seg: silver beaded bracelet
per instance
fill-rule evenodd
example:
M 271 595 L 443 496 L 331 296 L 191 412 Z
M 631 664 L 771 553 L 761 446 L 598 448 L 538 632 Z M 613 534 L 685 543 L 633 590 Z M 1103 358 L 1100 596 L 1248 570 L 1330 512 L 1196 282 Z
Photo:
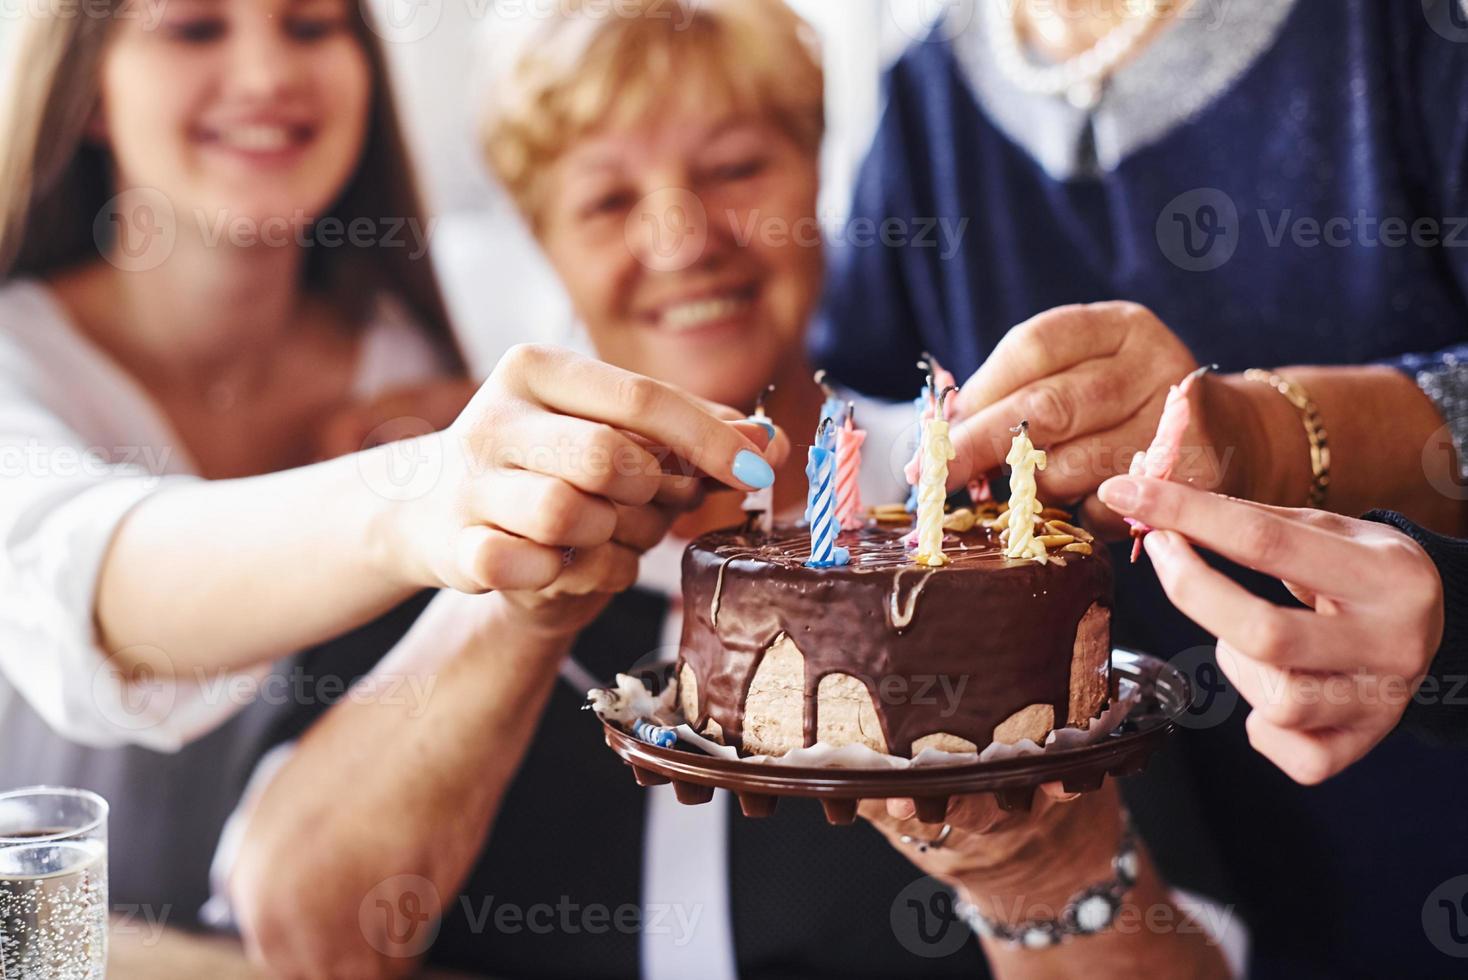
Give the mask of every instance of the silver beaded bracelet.
M 1002 923 L 984 916 L 975 906 L 960 898 L 954 903 L 954 911 L 977 935 L 1020 948 L 1042 949 L 1105 931 L 1113 924 L 1122 906 L 1123 899 L 1136 883 L 1138 871 L 1138 849 L 1137 838 L 1129 815 L 1124 814 L 1122 834 L 1112 864 L 1112 877 L 1088 887 L 1072 896 L 1058 917 L 1029 919 L 1013 925 Z

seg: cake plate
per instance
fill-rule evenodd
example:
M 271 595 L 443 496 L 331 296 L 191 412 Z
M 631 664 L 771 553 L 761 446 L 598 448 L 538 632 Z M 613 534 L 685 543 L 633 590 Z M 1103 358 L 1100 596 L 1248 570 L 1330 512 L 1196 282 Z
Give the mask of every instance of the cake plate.
M 1191 703 L 1191 691 L 1184 675 L 1157 657 L 1121 648 L 1113 650 L 1112 676 L 1136 682 L 1139 692 L 1135 703 L 1115 731 L 1088 745 L 977 763 L 896 769 L 870 769 L 801 767 L 718 758 L 691 749 L 658 747 L 641 741 L 613 722 L 603 720 L 606 744 L 632 769 L 638 785 L 651 786 L 672 783 L 677 799 L 684 804 L 708 803 L 716 787 L 735 792 L 745 817 L 764 817 L 772 813 L 780 796 L 820 799 L 829 824 L 852 824 L 860 800 L 901 797 L 914 799 L 918 818 L 927 823 L 943 823 L 950 796 L 992 792 L 1001 809 L 1027 812 L 1039 785 L 1059 781 L 1067 792 L 1098 790 L 1107 775 L 1122 776 L 1139 773 Z

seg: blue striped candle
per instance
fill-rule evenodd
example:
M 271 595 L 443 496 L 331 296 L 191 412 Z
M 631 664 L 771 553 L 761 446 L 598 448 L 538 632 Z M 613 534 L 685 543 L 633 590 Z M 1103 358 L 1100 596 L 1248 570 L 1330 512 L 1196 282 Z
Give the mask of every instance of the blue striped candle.
M 835 544 L 840 529 L 835 510 L 835 483 L 836 457 L 834 451 L 822 445 L 828 429 L 835 429 L 830 418 L 826 416 L 817 432 L 815 443 L 810 447 L 806 472 L 809 482 L 808 500 L 805 516 L 810 528 L 811 540 L 811 557 L 806 563 L 807 567 L 824 568 L 845 565 L 849 560 L 849 553 Z
M 826 380 L 826 372 L 822 370 L 815 373 L 815 381 L 823 390 L 825 397 L 820 413 L 821 419 L 830 421 L 830 426 L 818 429 L 816 444 L 827 450 L 834 451 L 836 447 L 836 431 L 844 423 L 846 404 Z
M 671 748 L 675 746 L 678 740 L 676 730 L 671 727 L 658 726 L 643 719 L 638 719 L 632 724 L 633 734 L 639 739 L 649 744 L 665 748 Z

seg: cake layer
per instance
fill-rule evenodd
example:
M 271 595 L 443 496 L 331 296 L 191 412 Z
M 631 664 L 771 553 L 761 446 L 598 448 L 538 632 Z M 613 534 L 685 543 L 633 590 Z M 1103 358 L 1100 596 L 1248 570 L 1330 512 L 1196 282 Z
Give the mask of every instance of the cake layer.
M 1102 549 L 1091 555 L 1068 553 L 1046 563 L 1005 558 L 993 534 L 981 528 L 945 536 L 949 564 L 934 569 L 913 564 L 901 540 L 907 529 L 876 526 L 841 534 L 840 545 L 852 552 L 849 566 L 808 569 L 809 536 L 803 529 L 779 528 L 771 535 L 740 531 L 717 532 L 692 542 L 683 556 L 684 624 L 678 675 L 684 712 L 696 729 L 749 752 L 777 754 L 817 742 L 864 745 L 906 757 L 929 745 L 951 751 L 975 751 L 994 741 L 1041 740 L 1057 724 L 1082 724 L 1104 708 L 1109 686 L 1109 621 L 1113 573 Z

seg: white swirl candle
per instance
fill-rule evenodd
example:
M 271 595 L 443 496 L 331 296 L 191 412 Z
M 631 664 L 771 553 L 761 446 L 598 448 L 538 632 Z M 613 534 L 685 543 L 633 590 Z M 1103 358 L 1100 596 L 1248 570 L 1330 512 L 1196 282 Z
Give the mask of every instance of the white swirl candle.
M 1046 546 L 1034 536 L 1034 525 L 1043 507 L 1037 497 L 1035 471 L 1045 469 L 1047 460 L 1046 453 L 1035 449 L 1029 438 L 1027 421 L 1021 421 L 1005 461 L 1011 468 L 1009 509 L 1007 513 L 1008 538 L 1006 548 L 1007 557 L 1015 559 L 1028 558 L 1043 562 L 1047 560 Z
M 947 495 L 948 462 L 956 456 L 949 435 L 949 423 L 939 412 L 923 423 L 921 453 L 922 462 L 920 481 L 918 487 L 918 505 L 916 525 L 917 547 L 914 561 L 921 565 L 938 566 L 946 564 L 948 560 L 942 549 L 944 529 L 944 511 Z

